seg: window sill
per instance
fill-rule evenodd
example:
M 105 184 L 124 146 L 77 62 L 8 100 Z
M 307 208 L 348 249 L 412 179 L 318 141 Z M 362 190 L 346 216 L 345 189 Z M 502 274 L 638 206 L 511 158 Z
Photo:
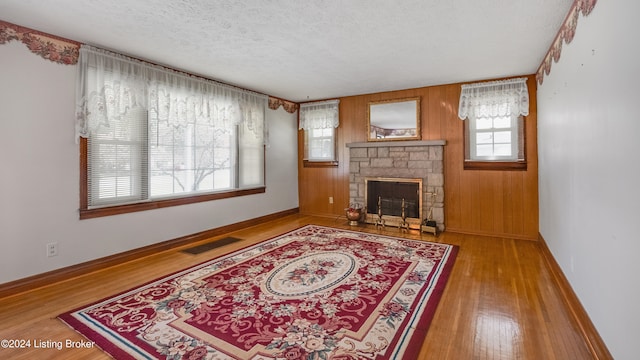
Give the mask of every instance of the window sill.
M 527 162 L 525 161 L 509 162 L 511 161 L 474 161 L 464 160 L 464 170 L 490 170 L 513 171 L 527 171 Z
M 303 160 L 303 166 L 306 167 L 318 167 L 316 168 L 323 167 L 338 167 L 339 164 L 338 161 L 315 161 Z
M 122 205 L 111 206 L 91 209 L 79 209 L 79 217 L 81 220 L 108 216 L 135 212 L 162 208 L 167 207 L 183 205 L 227 198 L 261 193 L 265 193 L 266 187 L 262 186 L 257 188 L 238 190 L 207 194 L 153 201 Z

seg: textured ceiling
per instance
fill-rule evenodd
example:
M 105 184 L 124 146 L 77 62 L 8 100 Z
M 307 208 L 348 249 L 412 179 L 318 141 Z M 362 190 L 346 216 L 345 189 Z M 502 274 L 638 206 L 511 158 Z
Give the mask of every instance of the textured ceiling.
M 0 20 L 116 51 L 224 82 L 296 102 L 459 82 L 480 80 L 535 73 L 573 2 L 569 0 L 355 0 L 340 1 L 318 0 L 241 0 L 219 1 L 195 0 L 144 0 L 116 1 L 94 0 L 1 0 L 0 5 Z

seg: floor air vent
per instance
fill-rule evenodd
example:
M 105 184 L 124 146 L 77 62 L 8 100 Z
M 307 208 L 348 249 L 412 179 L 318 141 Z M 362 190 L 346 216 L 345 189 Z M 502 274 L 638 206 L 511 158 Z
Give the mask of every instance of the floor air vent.
M 182 252 L 191 254 L 196 255 L 225 245 L 242 240 L 237 238 L 231 237 L 226 237 L 224 238 L 218 239 L 207 243 L 190 248 L 182 250 L 180 251 Z

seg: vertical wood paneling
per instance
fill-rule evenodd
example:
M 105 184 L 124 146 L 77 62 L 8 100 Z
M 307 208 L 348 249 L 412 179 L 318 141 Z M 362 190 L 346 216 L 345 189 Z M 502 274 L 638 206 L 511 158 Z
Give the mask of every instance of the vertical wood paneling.
M 515 205 L 519 198 L 516 194 L 521 194 L 517 191 L 514 191 L 514 187 L 518 180 L 518 179 L 509 172 L 505 172 L 502 177 L 503 179 L 503 196 L 501 200 L 504 210 L 502 232 L 505 233 L 512 233 L 515 231 L 514 224 L 514 209 L 519 207 Z
M 524 218 L 526 218 L 525 212 L 519 212 L 515 209 L 524 209 L 526 212 L 525 203 L 525 193 L 524 195 L 525 185 L 523 174 L 518 173 L 511 176 L 511 181 L 510 185 L 511 193 L 510 199 L 504 199 L 509 202 L 511 213 L 510 219 L 511 221 L 510 228 L 507 229 L 509 233 L 524 233 L 525 228 L 524 223 Z M 536 223 L 536 227 L 535 231 L 537 232 L 537 220 Z M 537 215 L 537 204 L 535 210 Z M 537 196 L 537 186 L 536 188 L 536 198 Z
M 490 232 L 494 231 L 500 233 L 504 233 L 505 219 L 505 210 L 503 201 L 505 190 L 509 190 L 505 186 L 503 172 L 495 173 L 492 177 L 489 190 L 492 195 L 493 210 L 491 213 L 493 216 L 486 220 L 491 221 L 491 226 L 486 229 Z
M 531 76 L 528 81 L 528 87 L 530 99 L 530 111 L 526 125 L 528 140 L 527 147 L 528 165 L 528 169 L 527 173 L 522 175 L 522 180 L 523 192 L 522 190 L 524 212 L 523 233 L 530 234 L 538 234 L 539 230 L 538 174 L 537 127 L 537 83 Z
M 451 231 L 474 234 L 481 234 L 536 239 L 538 232 L 538 181 L 536 115 L 536 84 L 533 76 L 528 76 L 530 100 L 530 113 L 525 120 L 527 140 L 526 146 L 528 165 L 527 171 L 463 170 L 463 122 L 458 119 L 457 112 L 461 83 L 354 96 L 340 98 L 340 126 L 338 130 L 338 146 L 339 166 L 335 168 L 304 168 L 302 162 L 302 144 L 299 148 L 300 211 L 305 214 L 334 217 L 341 216 L 349 201 L 349 158 L 345 143 L 366 141 L 367 108 L 370 101 L 384 100 L 417 96 L 421 96 L 421 133 L 424 140 L 446 140 L 444 159 L 445 185 L 445 227 Z M 334 204 L 330 205 L 328 201 L 330 196 L 334 196 Z
M 463 126 L 463 122 L 458 119 L 457 114 L 457 108 L 454 100 L 459 98 L 461 90 L 460 86 L 446 86 L 444 96 L 441 101 L 446 110 L 443 119 L 445 126 L 442 135 L 447 142 L 445 149 L 445 162 L 444 166 L 445 174 L 445 226 L 449 227 L 452 224 L 461 224 L 464 218 L 462 209 L 466 208 L 470 206 L 470 197 L 461 192 L 463 180 L 463 143 L 462 138 Z M 468 187 L 464 190 L 471 191 Z

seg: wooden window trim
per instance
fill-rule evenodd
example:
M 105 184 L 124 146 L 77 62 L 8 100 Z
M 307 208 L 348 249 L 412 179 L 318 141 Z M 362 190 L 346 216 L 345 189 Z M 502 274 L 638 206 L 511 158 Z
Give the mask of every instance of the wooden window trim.
M 261 193 L 266 193 L 266 186 L 262 186 L 254 188 L 226 191 L 196 195 L 142 202 L 122 205 L 108 206 L 89 209 L 88 206 L 88 142 L 86 138 L 80 138 L 79 148 L 80 146 L 80 203 L 79 216 L 80 220 L 148 210 L 215 200 Z
M 340 162 L 336 161 L 317 161 L 303 160 L 303 166 L 306 167 L 312 168 L 333 167 L 338 167 Z
M 464 170 L 492 170 L 515 171 L 527 171 L 527 161 L 474 161 L 464 160 Z

